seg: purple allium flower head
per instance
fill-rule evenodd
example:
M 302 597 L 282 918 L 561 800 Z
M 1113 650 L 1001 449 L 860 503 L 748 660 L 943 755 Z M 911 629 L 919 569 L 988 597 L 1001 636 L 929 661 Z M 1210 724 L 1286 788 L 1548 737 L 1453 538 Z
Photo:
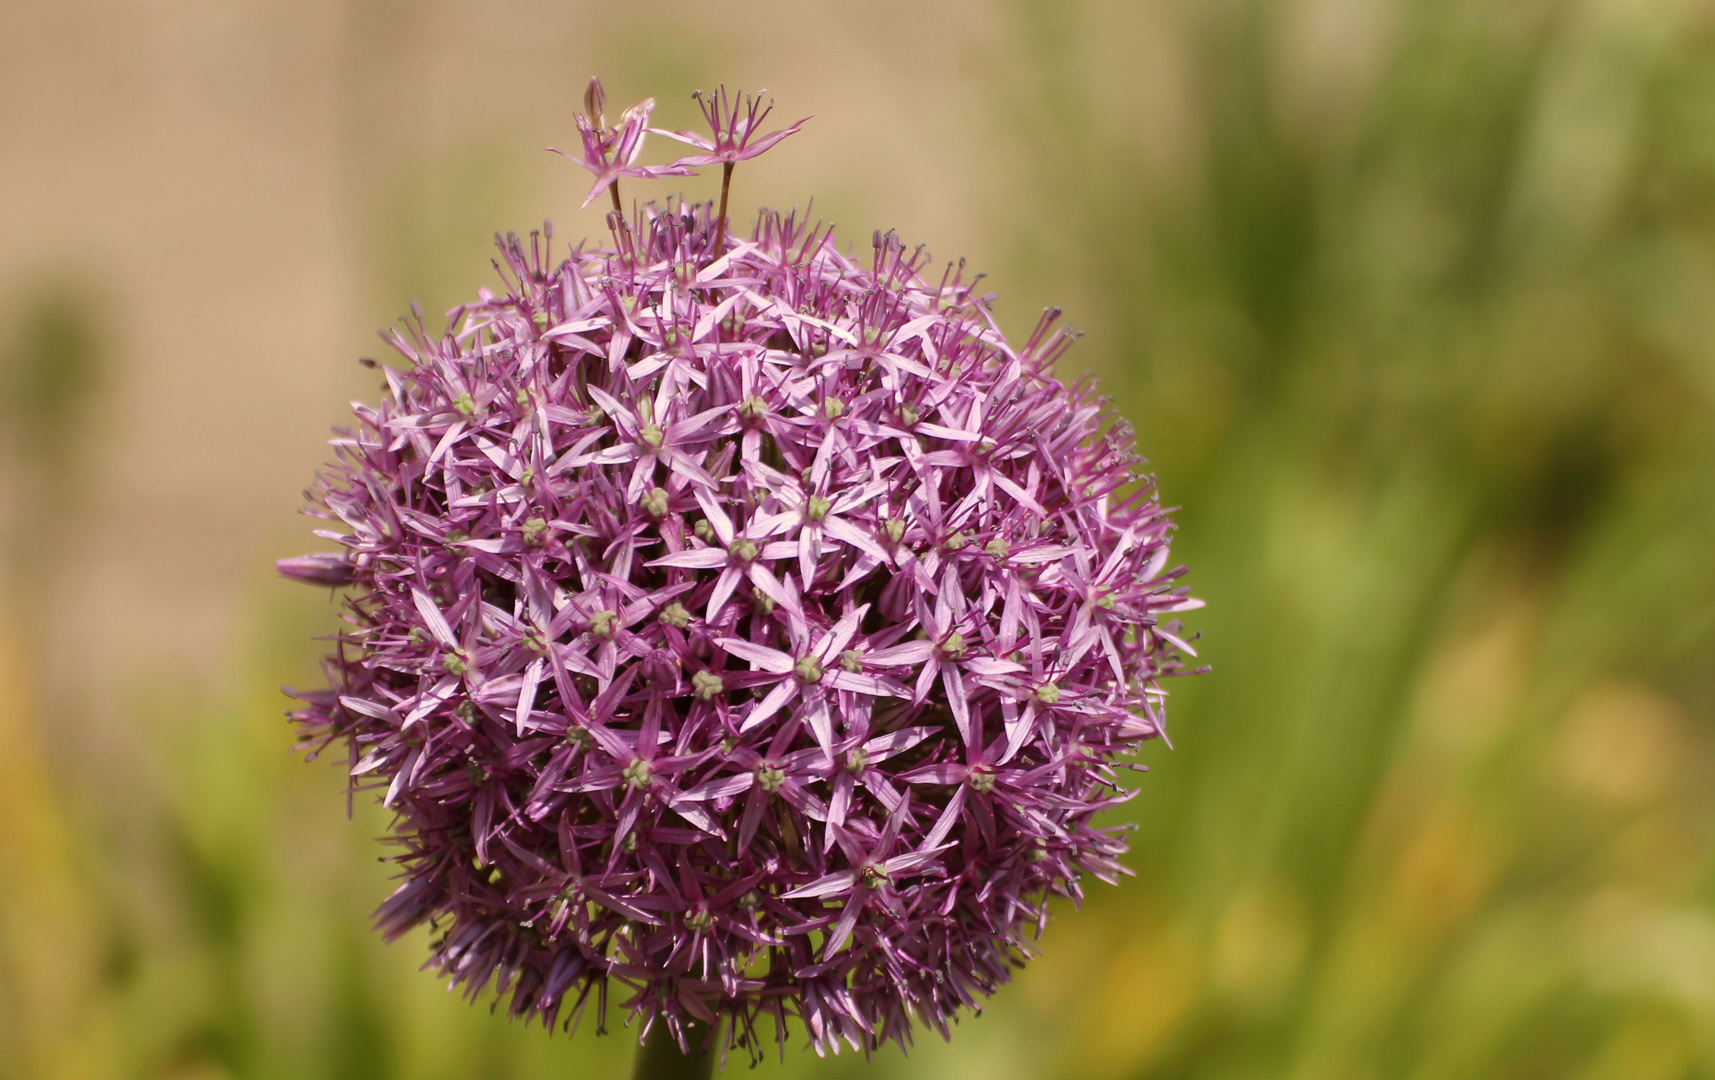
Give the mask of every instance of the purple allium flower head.
M 687 1023 L 723 1021 L 723 1039 L 757 1053 L 759 1018 L 772 1015 L 782 1045 L 794 1016 L 820 1051 L 908 1041 L 913 1020 L 938 1028 L 1008 979 L 1046 923 L 1049 895 L 1080 899 L 1082 874 L 1114 881 L 1123 834 L 1091 819 L 1126 798 L 1119 759 L 1163 731 L 1161 677 L 1180 673 L 1187 647 L 1173 616 L 1196 606 L 1168 568 L 1169 519 L 1140 475 L 1129 432 L 1084 382 L 1062 384 L 1052 367 L 1071 341 L 1049 311 L 1021 347 L 1006 342 L 961 266 L 926 278 L 924 255 L 879 232 L 863 259 L 840 252 L 831 230 L 767 210 L 740 241 L 709 204 L 647 205 L 636 222 L 615 221 L 613 247 L 550 257 L 551 231 L 500 243 L 505 289 L 455 311 L 439 337 L 416 318 L 390 337 L 409 365 L 387 368 L 383 403 L 360 407 L 313 499 L 340 551 L 281 561 L 282 574 L 315 585 L 349 585 L 348 628 L 326 665 L 331 689 L 301 695 L 294 717 L 311 749 L 343 745 L 354 786 L 375 789 L 392 811 L 402 882 L 377 915 L 390 937 L 426 923 L 438 929 L 431 964 L 474 997 L 491 983 L 515 1014 L 570 1021 L 620 986 L 632 1013 L 684 1040 Z M 635 160 L 601 145 L 589 160 Z

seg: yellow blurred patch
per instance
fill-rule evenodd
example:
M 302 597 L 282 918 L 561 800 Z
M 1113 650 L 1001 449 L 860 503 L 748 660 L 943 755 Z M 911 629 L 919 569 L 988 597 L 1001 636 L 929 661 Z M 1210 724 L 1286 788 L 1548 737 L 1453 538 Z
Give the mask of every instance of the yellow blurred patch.
M 1264 882 L 1242 889 L 1228 904 L 1215 928 L 1209 952 L 1209 978 L 1213 990 L 1245 1012 L 1264 1012 L 1281 1001 L 1299 973 L 1310 945 L 1310 923 L 1303 897 L 1286 882 Z
M 1396 925 L 1410 937 L 1439 937 L 1472 913 L 1485 895 L 1497 861 L 1494 840 L 1479 816 L 1463 807 L 1449 806 L 1432 816 L 1408 843 L 1398 862 L 1387 894 L 1386 909 Z
M 1434 660 L 1424 681 L 1416 710 L 1416 726 L 1430 745 L 1454 757 L 1477 756 L 1496 742 L 1516 716 L 1514 704 L 1527 669 L 1527 654 L 1535 629 L 1535 608 L 1521 598 L 1503 603 L 1476 631 L 1460 635 Z
M 1641 1010 L 1623 1022 L 1582 1075 L 1581 1080 L 1676 1080 L 1686 1074 L 1692 1063 L 1692 1049 L 1685 1025 L 1679 1018 L 1659 1010 Z
M 1617 808 L 1636 807 L 1658 799 L 1676 789 L 1686 748 L 1686 719 L 1679 705 L 1655 689 L 1638 682 L 1610 681 L 1597 684 L 1577 698 L 1565 717 L 1558 745 L 1557 776 L 1573 791 Z
M 57 801 L 30 709 L 33 688 L 13 641 L 0 637 L 0 792 L 0 1051 L 8 1075 L 38 1077 L 44 1080 L 73 1080 L 114 1075 L 111 1036 L 104 1021 L 99 980 L 100 946 L 91 928 L 96 924 L 94 906 L 80 884 L 71 854 L 71 832 Z
M 1137 934 L 1114 955 L 1084 998 L 1088 1009 L 1081 1037 L 1069 1045 L 1067 1061 L 1077 1061 L 1076 1075 L 1094 1078 L 1127 1076 L 1136 1072 L 1167 1048 L 1198 996 L 1198 970 L 1195 953 L 1189 942 L 1176 933 L 1156 931 Z

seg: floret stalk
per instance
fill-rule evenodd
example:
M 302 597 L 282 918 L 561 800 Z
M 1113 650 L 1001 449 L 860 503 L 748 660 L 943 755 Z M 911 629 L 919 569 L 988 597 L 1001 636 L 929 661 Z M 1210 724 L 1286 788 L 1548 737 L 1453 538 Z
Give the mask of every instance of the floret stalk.
M 719 258 L 723 253 L 727 228 L 730 182 L 734 167 L 734 162 L 723 162 L 721 194 L 718 212 L 718 220 L 716 242 L 714 252 L 715 257 Z
M 632 1080 L 708 1080 L 712 1076 L 716 1056 L 707 1025 L 692 1021 L 684 1024 L 685 1043 L 691 1048 L 689 1053 L 684 1052 L 663 1023 L 658 1023 L 639 1048 Z

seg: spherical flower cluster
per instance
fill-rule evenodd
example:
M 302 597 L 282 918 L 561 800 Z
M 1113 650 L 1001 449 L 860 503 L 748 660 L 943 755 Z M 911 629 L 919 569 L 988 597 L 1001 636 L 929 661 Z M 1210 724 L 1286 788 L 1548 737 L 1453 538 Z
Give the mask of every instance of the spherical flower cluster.
M 908 1040 L 913 1019 L 939 1028 L 1006 980 L 1046 921 L 1049 895 L 1079 898 L 1081 874 L 1113 880 L 1123 838 L 1091 818 L 1125 798 L 1118 759 L 1162 732 L 1162 677 L 1182 671 L 1175 613 L 1194 607 L 1167 567 L 1170 522 L 1137 468 L 1128 432 L 1085 384 L 1063 385 L 1050 370 L 1070 340 L 1049 314 L 1021 348 L 1009 345 L 959 268 L 927 280 L 922 255 L 881 234 L 864 260 L 840 252 L 830 230 L 770 211 L 740 240 L 712 205 L 677 204 L 613 218 L 614 246 L 550 259 L 547 235 L 501 243 L 506 291 L 455 311 L 443 336 L 414 321 L 391 339 L 410 364 L 387 368 L 383 404 L 362 407 L 312 496 L 339 551 L 281 562 L 288 577 L 349 588 L 346 629 L 327 665 L 331 689 L 301 694 L 295 717 L 307 744 L 347 748 L 354 786 L 375 788 L 392 811 L 402 882 L 378 913 L 388 935 L 435 926 L 433 965 L 474 996 L 490 984 L 515 1014 L 568 1022 L 618 984 L 632 1013 L 682 1039 L 692 1021 L 721 1022 L 722 1039 L 755 1052 L 766 1015 L 783 1041 L 794 1016 L 820 1051 Z

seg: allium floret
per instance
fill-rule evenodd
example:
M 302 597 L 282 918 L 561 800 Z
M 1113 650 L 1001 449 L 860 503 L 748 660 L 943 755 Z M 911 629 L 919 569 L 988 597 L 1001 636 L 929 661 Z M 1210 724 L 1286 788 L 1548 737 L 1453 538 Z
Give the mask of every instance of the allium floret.
M 490 985 L 516 1015 L 573 1023 L 594 993 L 599 1025 L 614 986 L 633 1015 L 683 1041 L 689 1024 L 719 1022 L 724 1042 L 757 1052 L 765 1015 L 781 1040 L 800 1022 L 819 1051 L 909 1041 L 913 1021 L 938 1029 L 1008 980 L 1048 921 L 1048 897 L 1082 898 L 1082 876 L 1116 880 L 1124 833 L 1092 819 L 1128 798 L 1122 758 L 1163 732 L 1163 677 L 1180 673 L 1189 648 L 1173 617 L 1196 606 L 1168 568 L 1170 521 L 1138 467 L 1129 432 L 1085 380 L 1067 386 L 1052 371 L 1071 340 L 1049 312 L 1021 347 L 1007 343 L 961 265 L 928 279 L 924 255 L 879 232 L 862 260 L 796 213 L 760 212 L 748 239 L 731 237 L 716 206 L 680 203 L 613 217 L 613 246 L 551 257 L 551 231 L 500 241 L 505 288 L 451 312 L 445 333 L 431 334 L 419 316 L 388 337 L 407 363 L 386 368 L 383 402 L 362 406 L 312 495 L 338 551 L 281 561 L 281 573 L 310 584 L 348 586 L 347 628 L 326 665 L 330 689 L 302 694 L 294 718 L 311 750 L 343 746 L 354 787 L 377 790 L 391 812 L 402 882 L 377 915 L 390 938 L 426 924 L 436 929 L 431 964 L 474 998 Z M 607 130 L 597 83 L 580 124 L 597 195 L 635 167 L 648 101 Z M 766 110 L 721 95 L 708 99 L 710 161 L 741 159 Z

